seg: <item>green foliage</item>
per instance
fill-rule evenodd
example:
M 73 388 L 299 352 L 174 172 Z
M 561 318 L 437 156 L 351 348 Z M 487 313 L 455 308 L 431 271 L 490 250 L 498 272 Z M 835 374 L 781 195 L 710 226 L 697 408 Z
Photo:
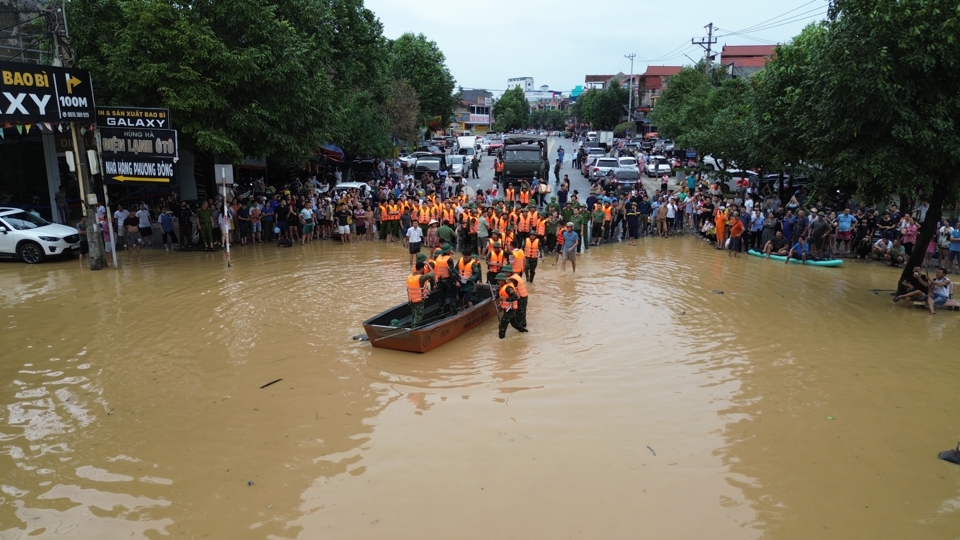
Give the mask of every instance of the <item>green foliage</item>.
M 445 56 L 435 43 L 422 34 L 406 33 L 390 44 L 389 72 L 393 79 L 408 80 L 417 93 L 421 112 L 421 123 L 434 116 L 439 116 L 445 120 L 451 117 L 458 103 L 458 99 L 453 96 L 455 80 L 445 65 Z
M 401 140 L 408 143 L 414 143 L 418 140 L 417 121 L 420 113 L 419 100 L 415 89 L 406 80 L 394 80 L 390 87 L 389 93 L 383 107 L 384 114 L 387 119 L 390 130 Z
M 613 131 L 615 136 L 620 137 L 624 137 L 628 135 L 636 135 L 636 122 L 629 121 L 621 123 L 614 127 Z
M 527 126 L 530 127 L 542 128 L 552 130 L 560 130 L 565 128 L 569 115 L 568 111 L 554 110 L 548 110 L 539 109 L 531 111 Z
M 452 77 L 444 64 L 443 54 L 423 36 L 406 35 L 391 44 L 382 36 L 382 25 L 361 0 L 219 0 L 215 2 L 172 2 L 168 0 L 82 0 L 69 5 L 70 26 L 78 55 L 78 65 L 92 72 L 98 104 L 169 107 L 184 149 L 219 154 L 219 159 L 239 161 L 245 156 L 266 157 L 297 164 L 323 143 L 336 142 L 351 155 L 377 155 L 389 146 L 391 127 L 410 135 L 409 119 L 397 109 L 422 100 L 416 116 L 422 122 L 426 114 L 449 116 L 454 106 Z M 394 84 L 405 79 L 416 91 L 399 97 Z
M 625 114 L 629 99 L 629 91 L 621 86 L 615 79 L 605 90 L 591 90 L 582 94 L 572 108 L 572 114 L 579 120 L 590 124 L 594 129 L 603 130 L 610 130 L 614 128 Z
M 689 67 L 685 67 L 672 77 L 669 84 L 657 101 L 651 115 L 653 122 L 661 136 L 674 139 L 680 147 L 697 147 L 692 139 L 694 134 L 703 132 L 707 123 L 707 102 L 713 90 L 710 80 L 703 74 L 703 70 Z
M 523 128 L 527 126 L 530 113 L 530 109 L 523 90 L 519 87 L 514 87 L 503 94 L 494 105 L 494 116 L 496 121 L 494 129 L 499 132 L 504 132 Z

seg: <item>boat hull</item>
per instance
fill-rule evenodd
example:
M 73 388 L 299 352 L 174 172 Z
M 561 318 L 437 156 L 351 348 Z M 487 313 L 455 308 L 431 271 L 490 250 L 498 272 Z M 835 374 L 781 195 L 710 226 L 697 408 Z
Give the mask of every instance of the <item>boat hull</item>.
M 431 318 L 436 318 L 440 310 L 437 295 L 430 295 L 424 310 L 424 321 L 428 324 L 410 329 L 410 306 L 406 303 L 396 306 L 364 322 L 363 326 L 372 346 L 379 348 L 418 353 L 425 353 L 440 347 L 445 344 L 497 317 L 495 302 L 489 289 L 481 285 L 476 294 L 474 306 L 453 316 L 430 322 Z M 394 320 L 399 321 L 401 327 L 395 327 L 389 323 Z

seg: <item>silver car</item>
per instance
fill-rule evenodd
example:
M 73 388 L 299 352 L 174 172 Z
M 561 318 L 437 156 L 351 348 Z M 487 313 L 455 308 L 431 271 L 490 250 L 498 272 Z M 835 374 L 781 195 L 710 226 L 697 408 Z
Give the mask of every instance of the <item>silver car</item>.
M 619 169 L 619 163 L 617 158 L 605 158 L 601 157 L 590 167 L 590 180 L 598 180 L 606 177 L 608 171 Z
M 660 176 L 664 174 L 668 175 L 672 174 L 672 168 L 668 159 L 664 156 L 655 156 L 650 158 L 650 160 L 645 169 L 647 176 L 652 178 Z
M 0 208 L 0 257 L 9 258 L 18 258 L 29 265 L 42 262 L 45 258 L 71 254 L 80 248 L 80 236 L 78 230 L 72 227 L 48 222 L 42 218 L 25 210 L 14 208 Z

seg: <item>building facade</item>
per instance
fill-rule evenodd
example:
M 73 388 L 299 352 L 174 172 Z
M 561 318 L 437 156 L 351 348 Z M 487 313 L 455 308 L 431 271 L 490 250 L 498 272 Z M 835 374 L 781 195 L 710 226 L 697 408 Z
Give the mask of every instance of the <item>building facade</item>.
M 494 122 L 492 112 L 494 100 L 493 93 L 486 90 L 472 89 L 474 90 L 462 90 L 460 106 L 455 111 L 451 127 L 456 134 L 468 131 L 474 134 L 484 134 L 491 130 Z
M 746 78 L 763 69 L 767 61 L 773 56 L 775 45 L 723 45 L 720 57 L 720 64 L 727 69 L 730 76 Z
M 507 82 L 507 90 L 511 89 L 515 87 L 520 87 L 524 92 L 533 91 L 535 88 L 534 77 L 517 77 L 515 78 L 509 78 Z
M 669 80 L 672 76 L 677 74 L 683 68 L 680 66 L 648 66 L 645 72 L 637 77 L 638 98 L 638 108 L 650 110 L 649 109 L 655 106 L 656 101 L 669 84 Z

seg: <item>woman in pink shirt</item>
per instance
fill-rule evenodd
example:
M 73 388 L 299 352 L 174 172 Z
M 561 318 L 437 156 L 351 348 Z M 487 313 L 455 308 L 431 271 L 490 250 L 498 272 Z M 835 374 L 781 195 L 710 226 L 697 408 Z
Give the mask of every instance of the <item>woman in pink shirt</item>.
M 906 255 L 909 257 L 912 253 L 918 234 L 918 228 L 915 221 L 909 216 L 904 216 L 904 220 L 900 230 L 901 234 L 901 242 L 905 249 Z

